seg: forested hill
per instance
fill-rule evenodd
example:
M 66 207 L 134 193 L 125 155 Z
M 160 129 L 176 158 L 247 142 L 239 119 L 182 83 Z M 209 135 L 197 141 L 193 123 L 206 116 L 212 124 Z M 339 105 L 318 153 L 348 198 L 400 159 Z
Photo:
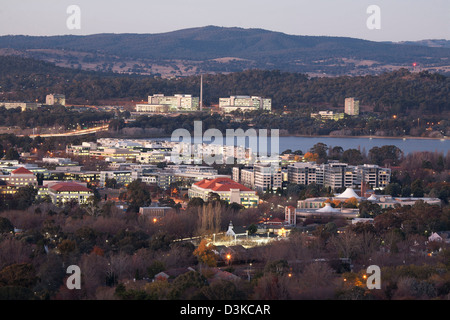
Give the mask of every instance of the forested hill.
M 95 66 L 97 70 L 113 70 L 122 72 L 161 73 L 168 75 L 189 75 L 201 73 L 241 71 L 251 68 L 300 72 L 312 74 L 343 75 L 372 74 L 400 67 L 411 67 L 414 61 L 424 70 L 440 71 L 444 72 L 449 65 L 450 47 L 429 47 L 412 43 L 403 44 L 371 41 L 345 37 L 306 36 L 292 35 L 260 29 L 227 28 L 212 26 L 208 26 L 157 34 L 98 34 L 82 36 L 71 35 L 59 36 L 0 36 L 0 49 L 9 49 L 26 56 L 84 69 Z
M 441 74 L 425 72 L 415 73 L 402 69 L 375 76 L 308 77 L 304 74 L 262 70 L 251 70 L 227 74 L 210 74 L 204 76 L 204 100 L 207 105 L 217 104 L 219 98 L 231 95 L 259 95 L 272 98 L 274 109 L 282 109 L 285 105 L 290 109 L 309 107 L 342 107 L 345 97 L 354 96 L 361 100 L 361 105 L 371 107 L 376 111 L 397 114 L 442 114 L 450 111 L 450 78 Z M 58 67 L 45 62 L 11 56 L 0 57 L 0 100 L 12 100 L 45 101 L 45 95 L 49 93 L 65 93 L 68 102 L 76 104 L 88 102 L 94 104 L 103 99 L 133 99 L 138 101 L 146 100 L 148 95 L 159 93 L 169 95 L 180 93 L 199 95 L 199 76 L 169 79 L 147 76 L 84 71 Z

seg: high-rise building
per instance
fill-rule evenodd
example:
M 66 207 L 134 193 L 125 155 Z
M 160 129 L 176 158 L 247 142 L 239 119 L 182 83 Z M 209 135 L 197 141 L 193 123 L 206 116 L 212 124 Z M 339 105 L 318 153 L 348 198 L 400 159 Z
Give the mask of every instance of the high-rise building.
M 65 95 L 61 94 L 50 94 L 46 96 L 46 105 L 65 105 L 66 103 L 65 99 Z
M 350 115 L 359 115 L 359 100 L 358 100 L 353 97 L 350 97 L 345 99 L 345 104 L 344 113 Z

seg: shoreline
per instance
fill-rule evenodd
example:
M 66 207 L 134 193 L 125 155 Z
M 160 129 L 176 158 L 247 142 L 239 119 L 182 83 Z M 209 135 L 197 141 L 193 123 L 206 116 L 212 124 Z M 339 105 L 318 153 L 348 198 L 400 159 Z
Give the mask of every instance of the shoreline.
M 448 137 L 441 138 L 433 137 L 423 137 L 407 136 L 403 137 L 385 136 L 374 136 L 366 135 L 358 136 L 336 135 L 308 135 L 292 134 L 290 135 L 280 135 L 280 137 L 294 137 L 315 138 L 350 138 L 377 139 L 383 139 L 404 140 L 402 139 L 411 140 L 446 140 L 444 141 L 450 140 L 450 138 Z
M 360 138 L 361 139 L 381 139 L 404 140 L 442 140 L 446 141 L 450 140 L 450 137 L 446 136 L 442 138 L 434 137 L 404 136 L 406 137 L 385 136 L 363 135 L 359 136 L 337 135 L 312 135 L 290 134 L 286 135 L 281 133 L 279 136 L 281 138 L 293 137 L 308 138 L 335 138 L 340 139 L 344 138 L 349 139 L 351 138 L 356 139 Z M 119 135 L 125 139 L 166 139 L 170 140 L 171 136 L 160 135 L 156 134 L 152 134 L 146 135 L 143 136 L 139 135 L 135 137 L 126 135 Z M 113 138 L 118 138 L 117 136 Z

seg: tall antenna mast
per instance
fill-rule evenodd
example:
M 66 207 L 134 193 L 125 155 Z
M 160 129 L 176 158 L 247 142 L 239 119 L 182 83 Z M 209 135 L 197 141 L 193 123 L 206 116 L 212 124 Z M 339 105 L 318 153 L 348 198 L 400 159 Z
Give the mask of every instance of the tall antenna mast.
M 203 105 L 203 76 L 201 73 L 200 86 L 200 111 L 202 111 Z

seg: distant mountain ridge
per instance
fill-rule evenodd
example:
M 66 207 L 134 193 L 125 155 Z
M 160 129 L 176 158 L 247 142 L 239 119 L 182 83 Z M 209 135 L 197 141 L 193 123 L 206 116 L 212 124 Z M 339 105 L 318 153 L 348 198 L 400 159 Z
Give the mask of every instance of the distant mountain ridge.
M 58 65 L 84 69 L 130 73 L 153 74 L 168 76 L 183 76 L 202 73 L 231 72 L 254 68 L 263 69 L 275 69 L 321 75 L 349 75 L 372 74 L 411 66 L 414 61 L 423 69 L 445 73 L 450 71 L 450 49 L 447 43 L 441 43 L 441 47 L 436 47 L 436 41 L 431 48 L 424 43 L 396 43 L 376 42 L 352 38 L 319 36 L 298 36 L 260 29 L 227 28 L 212 26 L 208 26 L 155 34 L 98 34 L 83 36 L 72 35 L 56 36 L 0 36 L 0 53 L 5 54 L 17 54 L 52 62 Z
M 425 40 L 413 41 L 407 41 L 397 42 L 400 44 L 415 45 L 419 45 L 429 47 L 448 48 L 450 48 L 450 40 L 440 39 L 423 39 Z

